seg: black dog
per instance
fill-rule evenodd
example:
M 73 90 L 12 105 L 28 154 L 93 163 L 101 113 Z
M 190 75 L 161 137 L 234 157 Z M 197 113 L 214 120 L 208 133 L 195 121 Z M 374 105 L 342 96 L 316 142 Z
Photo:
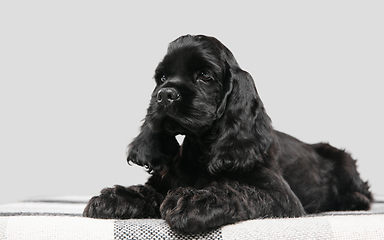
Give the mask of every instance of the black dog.
M 152 175 L 145 185 L 132 186 L 127 188 L 119 186 L 102 190 L 100 195 L 91 199 L 82 214 L 87 217 L 128 219 L 129 218 L 164 218 L 174 230 L 183 233 L 195 233 L 207 231 L 229 224 L 249 219 L 272 217 L 298 217 L 308 213 L 343 210 L 369 210 L 372 197 L 367 183 L 361 180 L 357 171 L 355 162 L 348 153 L 324 143 L 310 145 L 273 129 L 270 118 L 266 113 L 251 76 L 240 68 L 232 53 L 214 37 L 186 35 L 170 43 L 167 54 L 154 72 L 157 85 L 154 90 L 145 120 L 140 133 L 129 146 L 128 161 L 146 167 Z M 186 135 L 181 147 L 174 137 L 179 134 Z

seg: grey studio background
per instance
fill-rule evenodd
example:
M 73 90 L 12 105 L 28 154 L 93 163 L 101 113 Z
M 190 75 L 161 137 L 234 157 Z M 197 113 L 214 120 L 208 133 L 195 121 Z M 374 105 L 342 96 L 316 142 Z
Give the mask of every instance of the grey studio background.
M 148 175 L 143 168 L 127 165 L 125 158 L 126 147 L 138 133 L 155 84 L 152 78 L 156 66 L 165 54 L 168 43 L 181 35 L 189 33 L 215 36 L 233 52 L 241 67 L 251 73 L 275 128 L 310 143 L 326 141 L 340 148 L 346 148 L 356 158 L 363 179 L 369 180 L 374 193 L 384 194 L 383 153 L 384 117 L 383 113 L 384 47 L 384 3 L 379 1 L 234 1 L 230 3 L 219 1 L 105 1 L 0 1 L 0 10 L 0 203 L 6 203 L 38 196 L 81 195 L 97 195 L 102 188 L 116 184 L 127 185 L 144 183 Z

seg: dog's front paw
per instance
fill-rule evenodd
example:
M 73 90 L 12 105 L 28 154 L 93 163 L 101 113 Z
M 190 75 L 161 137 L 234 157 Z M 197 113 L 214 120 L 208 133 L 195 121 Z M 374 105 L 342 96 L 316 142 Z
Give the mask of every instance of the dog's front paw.
M 199 190 L 191 188 L 178 188 L 180 189 L 168 193 L 160 208 L 162 217 L 166 220 L 171 228 L 177 232 L 185 234 L 192 234 L 210 231 L 223 225 L 232 222 L 228 219 L 228 216 L 225 216 L 224 212 L 227 211 L 226 206 L 221 206 L 214 194 L 206 190 Z
M 158 203 L 160 198 L 154 190 L 143 186 L 134 186 L 127 188 L 118 185 L 113 188 L 106 188 L 102 190 L 100 195 L 91 198 L 83 212 L 84 217 L 108 219 L 119 219 L 142 218 L 159 218 L 160 216 Z

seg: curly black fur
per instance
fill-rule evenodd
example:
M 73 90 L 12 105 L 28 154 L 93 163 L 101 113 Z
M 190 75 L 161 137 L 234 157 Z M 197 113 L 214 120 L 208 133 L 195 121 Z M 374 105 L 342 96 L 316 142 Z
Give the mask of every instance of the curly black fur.
M 369 210 L 372 197 L 367 183 L 361 180 L 357 171 L 355 162 L 348 153 L 324 143 L 309 145 L 272 128 L 271 121 L 256 90 L 252 77 L 240 68 L 232 53 L 214 37 L 186 35 L 181 37 L 170 43 L 167 54 L 159 64 L 155 72 L 156 83 L 146 117 L 140 133 L 129 146 L 128 161 L 146 167 L 152 175 L 145 185 L 127 187 L 117 186 L 102 190 L 101 194 L 91 199 L 85 209 L 83 216 L 97 218 L 164 218 L 172 229 L 181 233 L 195 233 L 208 231 L 224 225 L 250 219 L 272 217 L 298 217 L 308 213 L 338 210 Z M 179 133 L 186 136 L 181 147 L 175 138 Z

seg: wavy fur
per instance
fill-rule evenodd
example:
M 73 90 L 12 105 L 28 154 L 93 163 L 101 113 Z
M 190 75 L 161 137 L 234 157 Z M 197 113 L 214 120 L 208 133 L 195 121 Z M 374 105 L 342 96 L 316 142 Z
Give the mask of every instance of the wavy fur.
M 272 217 L 300 217 L 307 213 L 315 213 L 323 211 L 352 210 L 368 210 L 372 199 L 367 182 L 362 181 L 356 169 L 356 161 L 347 153 L 324 143 L 306 144 L 286 134 L 274 130 L 251 76 L 240 68 L 232 53 L 219 41 L 213 37 L 185 35 L 170 43 L 167 54 L 155 70 L 156 86 L 152 94 L 150 105 L 140 133 L 129 146 L 127 158 L 128 162 L 147 167 L 151 175 L 145 185 L 127 187 L 117 186 L 102 190 L 100 195 L 92 198 L 84 210 L 83 216 L 98 218 L 164 218 L 173 230 L 182 233 L 194 233 L 205 232 L 229 224 L 249 219 Z M 177 134 L 185 135 L 184 143 L 180 147 L 175 138 Z

